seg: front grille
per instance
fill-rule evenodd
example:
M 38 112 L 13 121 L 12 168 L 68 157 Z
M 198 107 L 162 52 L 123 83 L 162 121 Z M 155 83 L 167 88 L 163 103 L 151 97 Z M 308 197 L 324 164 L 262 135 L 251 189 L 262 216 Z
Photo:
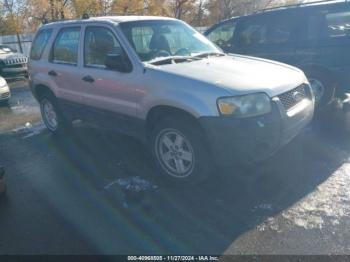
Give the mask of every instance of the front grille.
M 295 106 L 304 99 L 308 97 L 305 84 L 302 84 L 296 88 L 280 95 L 278 97 L 285 109 L 287 111 L 294 107 Z
M 27 63 L 27 59 L 26 57 L 22 57 L 22 58 L 9 59 L 5 60 L 5 64 L 8 66 L 12 65 L 25 64 Z
M 2 93 L 0 96 L 2 99 L 6 99 L 7 98 L 11 95 L 10 94 L 9 92 L 5 92 L 6 93 Z

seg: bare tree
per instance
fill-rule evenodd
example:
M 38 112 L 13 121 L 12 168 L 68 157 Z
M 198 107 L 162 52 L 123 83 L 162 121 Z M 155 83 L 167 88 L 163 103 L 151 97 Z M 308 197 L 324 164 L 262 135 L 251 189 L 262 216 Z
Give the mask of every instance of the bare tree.
M 168 3 L 170 11 L 173 17 L 177 18 L 178 19 L 185 19 L 183 18 L 194 10 L 192 9 L 196 6 L 195 5 L 196 0 L 169 0 Z
M 210 22 L 213 23 L 236 16 L 245 15 L 259 10 L 271 7 L 279 6 L 288 4 L 297 3 L 300 1 L 298 0 L 258 0 L 260 1 L 252 0 L 212 0 L 207 2 L 208 9 L 210 13 Z

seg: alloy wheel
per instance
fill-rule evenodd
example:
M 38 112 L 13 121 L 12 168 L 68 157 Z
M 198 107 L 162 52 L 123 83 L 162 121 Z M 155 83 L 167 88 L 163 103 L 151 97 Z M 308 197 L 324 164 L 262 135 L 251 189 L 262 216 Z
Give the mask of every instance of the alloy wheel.
M 311 87 L 315 96 L 315 103 L 318 104 L 319 104 L 323 97 L 325 93 L 325 88 L 322 82 L 317 79 L 310 78 L 309 81 Z
M 189 176 L 192 172 L 194 168 L 195 162 L 195 156 L 193 148 L 191 144 L 187 138 L 183 134 L 177 130 L 173 129 L 167 129 L 160 132 L 156 139 L 155 148 L 157 159 L 165 171 L 170 175 L 176 178 L 184 178 Z
M 58 123 L 57 114 L 54 107 L 50 101 L 48 99 L 44 98 L 41 102 L 41 110 L 43 119 L 47 127 L 52 131 L 56 131 L 58 127 Z

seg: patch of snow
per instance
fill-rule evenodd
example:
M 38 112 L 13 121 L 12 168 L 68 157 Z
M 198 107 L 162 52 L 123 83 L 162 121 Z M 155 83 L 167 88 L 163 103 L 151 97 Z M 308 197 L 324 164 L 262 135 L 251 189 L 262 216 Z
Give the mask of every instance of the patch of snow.
M 345 163 L 323 183 L 317 187 L 317 189 L 288 209 L 282 212 L 282 217 L 289 222 L 288 224 L 297 226 L 306 229 L 321 229 L 328 223 L 332 226 L 339 225 L 342 218 L 350 216 L 350 163 Z M 277 231 L 281 226 L 276 219 L 269 219 L 257 227 L 257 230 L 262 231 L 269 229 Z M 269 208 L 269 206 L 262 205 L 263 208 Z
M 125 178 L 120 178 L 107 184 L 104 188 L 106 190 L 110 189 L 112 186 L 116 185 L 122 189 L 129 191 L 135 192 L 139 192 L 158 189 L 158 187 L 149 181 L 141 178 L 138 176 L 133 176 L 135 177 Z
M 16 132 L 17 132 L 25 134 L 22 138 L 22 139 L 26 139 L 31 137 L 37 135 L 41 134 L 46 128 L 44 124 L 42 122 L 31 125 L 33 124 L 27 122 L 24 128 L 23 127 L 13 131 Z

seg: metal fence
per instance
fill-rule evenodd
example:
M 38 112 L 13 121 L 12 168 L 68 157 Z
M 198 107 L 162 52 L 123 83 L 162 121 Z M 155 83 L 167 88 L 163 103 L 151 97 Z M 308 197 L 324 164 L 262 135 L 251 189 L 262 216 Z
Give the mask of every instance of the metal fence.
M 28 56 L 30 51 L 32 41 L 34 37 L 34 34 L 23 34 L 19 35 L 10 35 L 0 36 L 0 44 L 8 45 L 9 46 L 14 49 L 15 49 L 19 52 L 24 54 L 24 55 Z

